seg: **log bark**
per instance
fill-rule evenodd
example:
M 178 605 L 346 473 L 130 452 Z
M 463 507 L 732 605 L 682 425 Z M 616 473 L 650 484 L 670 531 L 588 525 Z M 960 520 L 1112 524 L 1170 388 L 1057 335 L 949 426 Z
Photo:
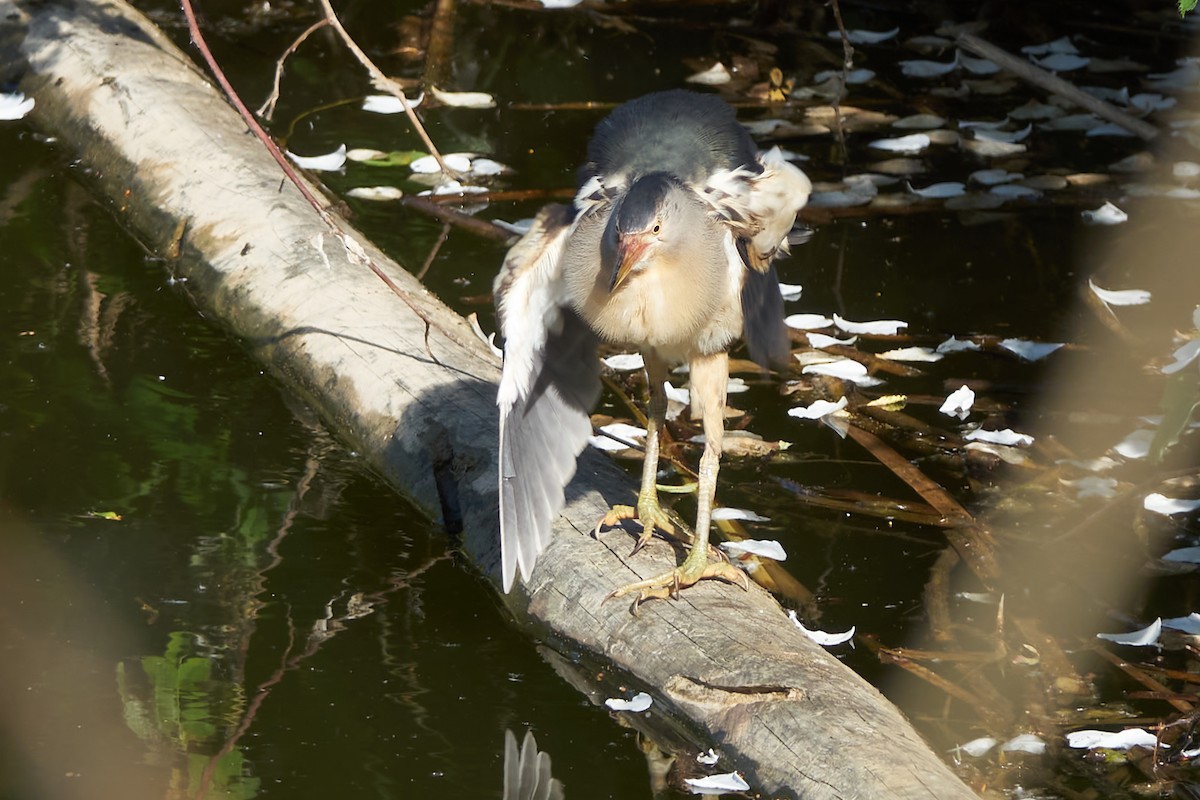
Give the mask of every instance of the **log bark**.
M 140 14 L 116 0 L 2 1 L 5 78 L 21 75 L 21 89 L 38 101 L 31 119 L 78 153 L 117 215 L 148 246 L 164 256 L 200 311 L 241 339 L 252 354 L 319 412 L 329 427 L 394 486 L 432 516 L 461 529 L 467 554 L 494 583 L 498 580 L 494 398 L 499 364 L 461 319 L 343 221 L 335 231 L 308 205 L 195 65 Z M 649 603 L 634 618 L 625 604 L 600 601 L 616 585 L 665 571 L 675 557 L 660 543 L 626 561 L 632 539 L 620 530 L 592 538 L 592 527 L 612 502 L 629 502 L 635 481 L 600 455 L 588 452 L 568 492 L 569 503 L 530 582 L 504 598 L 519 623 L 545 641 L 610 662 L 652 691 L 657 714 L 668 713 L 706 735 L 757 791 L 773 796 L 967 799 L 975 796 L 923 742 L 900 713 L 871 686 L 798 632 L 767 592 L 708 583 L 689 590 L 677 601 Z M 353 239 L 404 290 L 403 302 L 348 251 Z

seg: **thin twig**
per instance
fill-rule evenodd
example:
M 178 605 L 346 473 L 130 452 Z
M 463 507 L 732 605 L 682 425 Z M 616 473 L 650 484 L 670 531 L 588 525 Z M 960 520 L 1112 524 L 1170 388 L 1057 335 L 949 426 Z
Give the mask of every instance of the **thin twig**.
M 509 110 L 542 112 L 551 111 L 577 111 L 610 110 L 616 107 L 619 103 L 600 101 L 567 101 L 565 102 L 515 102 L 508 106 Z M 769 104 L 762 102 L 754 105 L 765 107 Z
M 959 46 L 993 62 L 1025 81 L 1052 93 L 1064 97 L 1079 106 L 1130 131 L 1143 139 L 1152 140 L 1158 136 L 1159 131 L 1155 126 L 1129 115 L 1111 104 L 1086 93 L 1072 84 L 1033 64 L 1017 57 L 973 34 L 959 33 L 955 40 Z
M 918 662 L 932 662 L 938 664 L 973 665 L 984 665 L 996 663 L 1004 657 L 1003 648 L 994 648 L 990 650 L 935 650 L 902 646 L 892 647 L 881 647 L 881 652 L 885 652 L 892 656 Z
M 1094 644 L 1092 650 L 1151 691 L 1163 693 L 1165 701 L 1181 712 L 1186 713 L 1193 711 L 1194 707 L 1190 702 L 1178 697 L 1165 685 L 1151 677 L 1137 666 L 1111 653 L 1102 645 Z
M 515 237 L 512 232 L 490 222 L 473 217 L 455 209 L 441 205 L 426 197 L 411 196 L 405 195 L 400 202 L 406 207 L 432 217 L 442 223 L 456 226 L 482 237 L 507 243 Z
M 785 478 L 775 478 L 780 486 L 792 493 L 797 501 L 811 507 L 827 509 L 842 513 L 910 523 L 935 527 L 950 527 L 959 523 L 949 520 L 925 503 L 914 502 L 874 496 L 867 497 L 860 493 L 853 493 L 842 490 L 816 489 Z M 896 530 L 879 531 L 884 535 L 893 536 L 902 535 Z
M 236 729 L 225 741 L 217 752 L 210 757 L 202 773 L 195 800 L 204 800 L 207 796 L 217 767 L 220 761 L 233 750 L 237 743 L 249 729 L 265 699 L 269 696 L 271 688 L 280 683 L 289 669 L 288 662 L 295 639 L 295 630 L 289 613 L 288 620 L 288 640 L 279 666 L 266 680 L 259 684 Z
M 520 189 L 500 190 L 469 194 L 464 193 L 432 195 L 426 197 L 429 201 L 440 204 L 455 203 L 465 203 L 516 202 L 532 200 L 548 200 L 571 199 L 577 194 L 577 189 L 561 188 L 551 189 Z
M 830 0 L 830 4 L 839 33 L 843 48 L 843 70 L 847 71 L 853 68 L 853 61 L 854 49 L 851 43 L 840 12 L 840 6 L 838 0 Z
M 374 606 L 385 601 L 388 596 L 403 589 L 412 587 L 415 580 L 436 565 L 453 557 L 449 554 L 444 553 L 432 557 L 420 566 L 399 577 L 391 577 L 386 588 L 361 596 L 364 611 L 348 608 L 346 613 L 339 617 L 330 617 L 325 619 L 324 635 L 309 635 L 305 648 L 297 654 L 292 654 L 295 643 L 295 628 L 289 612 L 288 617 L 288 641 L 278 667 L 266 680 L 259 684 L 237 727 L 207 763 L 195 799 L 202 800 L 207 796 L 217 766 L 222 758 L 231 752 L 241 738 L 248 732 L 261 708 L 273 689 L 281 683 L 288 673 L 296 671 L 306 660 L 316 654 L 325 643 L 342 630 L 346 630 L 346 623 L 374 612 Z
M 834 112 L 835 128 L 835 133 L 841 151 L 843 164 L 848 161 L 848 150 L 845 137 L 840 106 L 848 85 L 848 73 L 853 67 L 854 48 L 850 42 L 841 14 L 838 0 L 829 0 L 843 46 L 843 59 L 841 79 L 839 89 L 831 104 Z
M 357 44 L 342 25 L 328 0 L 319 0 L 321 6 L 329 23 L 342 39 L 344 43 L 355 57 L 367 70 L 375 87 L 398 98 L 407 116 L 426 147 L 433 156 L 444 174 L 451 177 L 459 177 L 445 163 L 439 151 L 433 143 L 399 83 L 384 74 Z
M 287 176 L 305 198 L 327 223 L 333 224 L 326 205 L 315 196 L 299 176 L 275 143 L 254 117 L 234 89 L 217 63 L 200 30 L 196 16 L 190 0 L 180 0 L 191 40 L 197 48 L 223 91 L 255 135 L 266 147 L 269 152 Z
M 429 86 L 446 86 L 452 60 L 454 37 L 454 24 L 457 8 L 457 0 L 436 0 L 429 30 L 428 43 L 425 49 L 424 85 Z
M 881 663 L 895 665 L 904 669 L 911 674 L 940 689 L 949 696 L 959 700 L 969 707 L 974 708 L 980 716 L 986 719 L 995 719 L 1006 715 L 999 711 L 983 698 L 945 678 L 932 670 L 915 662 L 891 649 L 884 647 L 872 634 L 858 637 L 879 659 Z
M 276 62 L 272 90 L 268 97 L 255 113 L 268 121 L 272 120 L 273 114 L 280 95 L 280 87 L 283 69 L 287 59 L 312 33 L 329 24 L 329 20 L 324 18 L 314 23 L 301 34 L 283 53 Z
M 319 440 L 324 439 L 324 435 L 318 432 L 318 441 L 310 445 L 304 471 L 289 502 L 289 506 L 273 538 L 265 549 L 271 560 L 255 572 L 254 589 L 247 613 L 250 625 L 243 639 L 244 649 L 248 649 L 258 615 L 264 604 L 259 598 L 266 593 L 267 575 L 284 561 L 279 548 L 292 529 L 304 500 L 317 476 L 321 467 Z M 271 687 L 282 681 L 294 642 L 294 628 L 289 614 L 288 619 L 288 641 L 280 666 L 267 680 L 260 684 L 235 731 L 209 760 L 201 776 L 200 787 L 196 796 L 200 800 L 206 796 L 219 761 L 230 752 L 249 727 Z
M 287 176 L 343 245 L 348 260 L 362 265 L 370 270 L 419 318 L 425 323 L 427 331 L 434 326 L 432 319 L 381 269 L 359 243 L 344 230 L 327 206 L 318 199 L 282 153 L 274 141 L 256 120 L 227 79 L 208 47 L 201 32 L 190 0 L 180 0 L 191 38 L 229 100 Z M 449 329 L 437 326 L 442 335 L 482 361 L 491 364 L 490 352 L 486 356 L 477 343 L 457 336 Z M 428 356 L 435 363 L 441 363 L 427 347 Z
M 946 538 L 975 574 L 987 585 L 991 585 L 999 574 L 999 565 L 995 555 L 995 542 L 989 530 L 977 522 L 971 514 L 941 486 L 877 436 L 855 425 L 851 425 L 848 434 L 916 492 L 932 507 L 957 526 L 947 529 Z
M 850 426 L 849 436 L 866 449 L 885 466 L 906 483 L 933 508 L 951 521 L 963 526 L 975 524 L 975 518 L 939 484 L 928 477 L 919 469 L 875 435 L 857 426 Z
M 448 223 L 443 223 L 439 237 L 431 248 L 426 258 L 416 276 L 418 281 L 423 281 L 441 248 L 447 239 L 452 226 Z
M 558 111 L 601 111 L 614 109 L 620 103 L 605 101 L 564 101 L 562 102 L 513 102 L 506 107 L 511 111 L 551 112 Z M 806 107 L 799 101 L 788 99 L 781 101 L 773 101 L 768 99 L 743 98 L 727 100 L 728 105 L 736 109 L 777 109 L 786 108 L 802 109 Z M 868 101 L 864 101 L 864 105 L 872 105 Z
M 961 558 L 953 547 L 946 547 L 936 560 L 924 589 L 924 603 L 930 628 L 935 640 L 939 642 L 951 642 L 954 638 L 949 604 L 950 586 L 950 576 L 955 566 L 960 562 Z

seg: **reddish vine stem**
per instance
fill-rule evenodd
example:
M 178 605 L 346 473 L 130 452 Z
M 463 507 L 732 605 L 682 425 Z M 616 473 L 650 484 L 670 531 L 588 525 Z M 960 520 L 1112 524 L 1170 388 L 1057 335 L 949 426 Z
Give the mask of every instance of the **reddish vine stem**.
M 255 119 L 253 115 L 240 98 L 217 63 L 200 30 L 196 16 L 190 0 L 179 0 L 186 19 L 190 38 L 203 57 L 209 69 L 216 79 L 222 90 L 254 134 L 261 141 L 284 172 L 304 197 L 322 217 L 328 223 L 333 224 L 325 206 L 304 183 L 270 136 Z
M 201 31 L 190 0 L 180 0 L 190 36 L 222 90 L 246 123 L 294 185 L 345 247 L 347 258 L 353 263 L 360 263 L 369 269 L 403 302 L 425 323 L 427 332 L 435 324 L 426 312 L 415 304 L 406 294 L 345 231 L 328 209 L 309 188 L 280 150 L 276 143 L 257 121 L 234 89 L 208 47 Z M 481 354 L 477 345 L 467 343 L 451 331 L 439 327 L 442 335 L 483 360 L 488 360 Z M 428 354 L 435 363 L 440 363 L 430 350 Z

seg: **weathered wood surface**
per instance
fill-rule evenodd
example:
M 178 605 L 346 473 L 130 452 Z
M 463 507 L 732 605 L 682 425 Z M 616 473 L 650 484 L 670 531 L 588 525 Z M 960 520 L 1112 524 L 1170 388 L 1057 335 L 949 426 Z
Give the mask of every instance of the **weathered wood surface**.
M 330 428 L 431 516 L 461 520 L 466 550 L 481 570 L 498 580 L 494 397 L 499 365 L 457 316 L 348 226 L 343 227 L 405 291 L 407 303 L 399 300 L 368 270 L 348 257 L 344 243 L 282 178 L 281 170 L 188 59 L 139 14 L 120 2 L 1 2 L 6 78 L 21 76 L 21 88 L 38 100 L 32 119 L 80 155 L 121 219 L 149 246 L 165 256 L 201 312 L 241 338 L 253 354 L 320 413 Z M 678 601 L 649 603 L 633 618 L 626 603 L 600 603 L 613 586 L 664 571 L 674 557 L 661 542 L 626 562 L 632 539 L 620 530 L 592 539 L 591 528 L 611 502 L 629 502 L 635 481 L 598 454 L 585 454 L 550 549 L 539 561 L 531 582 L 505 598 L 517 618 L 534 634 L 609 660 L 652 690 L 658 713 L 668 711 L 711 738 L 729 766 L 741 769 L 757 792 L 813 798 L 968 798 L 974 796 L 875 689 L 798 632 L 768 593 L 709 583 L 690 590 Z

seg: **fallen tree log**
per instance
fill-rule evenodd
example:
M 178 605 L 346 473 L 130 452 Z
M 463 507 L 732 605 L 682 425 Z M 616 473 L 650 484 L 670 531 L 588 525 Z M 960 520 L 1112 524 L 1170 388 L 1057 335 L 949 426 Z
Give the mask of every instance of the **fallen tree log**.
M 461 530 L 466 551 L 482 571 L 498 582 L 495 449 L 497 361 L 459 317 L 335 215 L 316 213 L 196 67 L 139 13 L 117 0 L 1 1 L 6 78 L 21 76 L 21 88 L 38 101 L 32 119 L 78 154 L 118 217 L 152 250 L 163 255 L 201 312 L 226 328 L 394 486 L 433 517 Z M 530 582 L 504 598 L 519 622 L 541 639 L 610 663 L 652 692 L 656 710 L 705 735 L 763 794 L 820 798 L 967 798 L 975 796 L 922 741 L 901 714 L 872 687 L 800 633 L 768 593 L 705 582 L 676 601 L 648 603 L 635 618 L 624 603 L 600 603 L 611 587 L 664 571 L 674 556 L 660 544 L 627 561 L 630 537 L 619 530 L 592 538 L 592 526 L 612 502 L 627 502 L 635 481 L 597 453 L 586 453 L 568 493 L 568 505 Z M 368 257 L 400 288 L 400 299 L 363 264 Z

